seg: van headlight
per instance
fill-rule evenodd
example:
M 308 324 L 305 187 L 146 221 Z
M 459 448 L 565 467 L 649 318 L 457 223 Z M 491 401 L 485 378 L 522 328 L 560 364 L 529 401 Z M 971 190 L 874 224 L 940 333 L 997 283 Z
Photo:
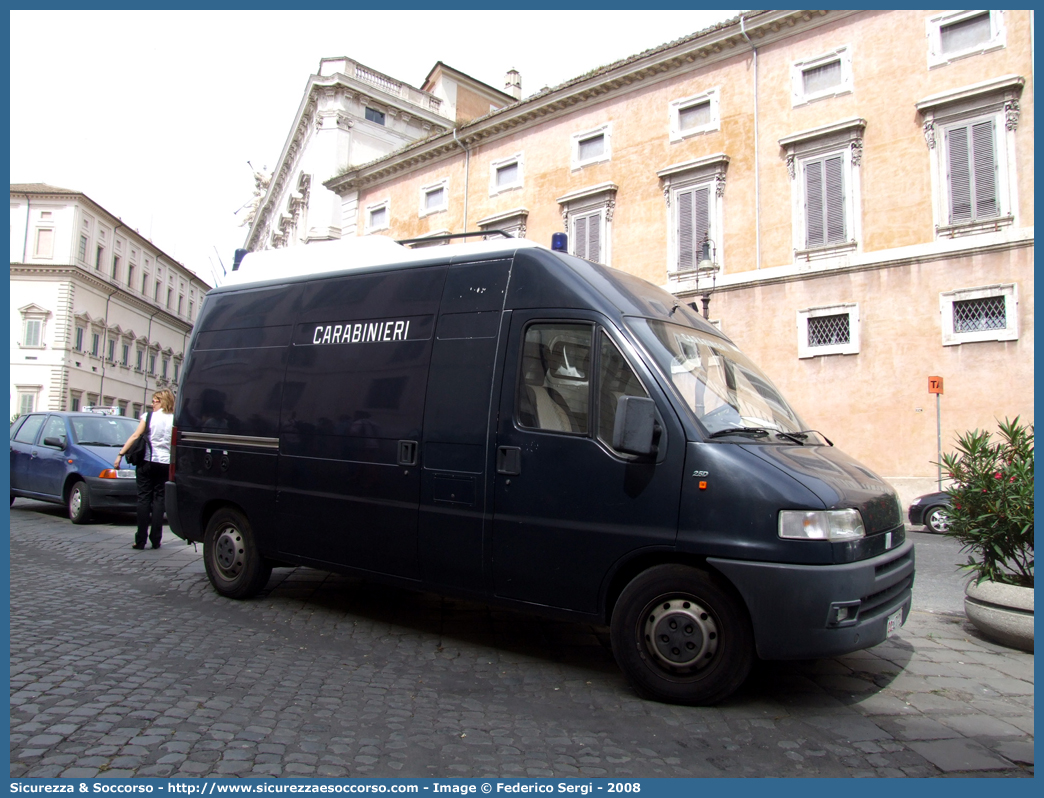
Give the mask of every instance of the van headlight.
M 825 511 L 801 511 L 785 510 L 779 512 L 779 537 L 787 539 L 844 541 L 865 537 L 865 531 L 859 511 L 854 509 Z

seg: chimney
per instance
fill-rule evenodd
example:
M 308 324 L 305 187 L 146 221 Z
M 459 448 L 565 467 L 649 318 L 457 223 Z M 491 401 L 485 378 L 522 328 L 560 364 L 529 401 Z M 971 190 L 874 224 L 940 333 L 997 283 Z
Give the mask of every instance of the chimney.
M 520 74 L 516 69 L 512 69 L 506 73 L 504 91 L 519 101 L 522 97 L 521 80 Z

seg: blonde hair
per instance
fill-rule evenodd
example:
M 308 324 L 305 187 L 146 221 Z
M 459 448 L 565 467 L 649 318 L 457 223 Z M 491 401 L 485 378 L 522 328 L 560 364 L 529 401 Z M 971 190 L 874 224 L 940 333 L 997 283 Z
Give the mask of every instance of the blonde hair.
M 160 399 L 161 409 L 167 413 L 172 413 L 174 409 L 175 398 L 173 393 L 168 388 L 155 392 L 152 399 Z

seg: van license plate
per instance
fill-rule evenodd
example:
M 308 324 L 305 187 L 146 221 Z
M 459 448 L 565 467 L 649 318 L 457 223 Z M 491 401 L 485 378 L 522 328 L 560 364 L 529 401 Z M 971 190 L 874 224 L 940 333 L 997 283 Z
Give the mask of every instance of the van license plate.
M 903 611 L 900 609 L 888 617 L 886 621 L 886 637 L 889 637 L 903 625 Z

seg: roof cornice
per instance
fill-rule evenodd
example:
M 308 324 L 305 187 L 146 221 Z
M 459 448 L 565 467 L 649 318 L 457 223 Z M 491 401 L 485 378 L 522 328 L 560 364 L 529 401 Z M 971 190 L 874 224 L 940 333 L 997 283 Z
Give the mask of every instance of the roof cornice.
M 53 264 L 45 265 L 18 263 L 11 262 L 10 267 L 10 276 L 54 278 L 64 280 L 77 280 L 89 286 L 112 295 L 118 295 L 123 301 L 141 311 L 146 315 L 162 317 L 169 326 L 176 328 L 185 333 L 191 331 L 193 324 L 144 299 L 120 285 L 107 280 L 89 271 L 72 264 Z
M 751 49 L 747 37 L 759 48 L 793 35 L 799 29 L 819 26 L 855 14 L 859 11 L 799 10 L 753 12 L 739 17 L 706 30 L 586 73 L 555 88 L 543 91 L 460 126 L 454 131 L 434 135 L 324 182 L 324 186 L 340 194 L 375 183 L 430 162 L 448 157 L 461 146 L 465 148 L 509 134 L 517 128 L 536 121 L 564 115 L 583 105 L 601 101 L 615 94 L 627 92 L 634 83 L 649 85 L 666 79 L 679 72 L 710 65 Z
M 206 292 L 212 287 L 179 261 L 170 256 L 154 243 L 85 194 L 80 191 L 60 189 L 56 191 L 16 190 L 12 183 L 11 197 L 42 197 L 67 202 L 71 200 L 80 202 L 88 206 L 98 215 L 104 215 L 115 230 L 120 229 L 126 230 L 128 237 L 136 238 L 138 247 L 147 247 L 153 251 L 156 258 L 162 258 L 181 269 L 186 275 L 190 282 L 195 282 Z

